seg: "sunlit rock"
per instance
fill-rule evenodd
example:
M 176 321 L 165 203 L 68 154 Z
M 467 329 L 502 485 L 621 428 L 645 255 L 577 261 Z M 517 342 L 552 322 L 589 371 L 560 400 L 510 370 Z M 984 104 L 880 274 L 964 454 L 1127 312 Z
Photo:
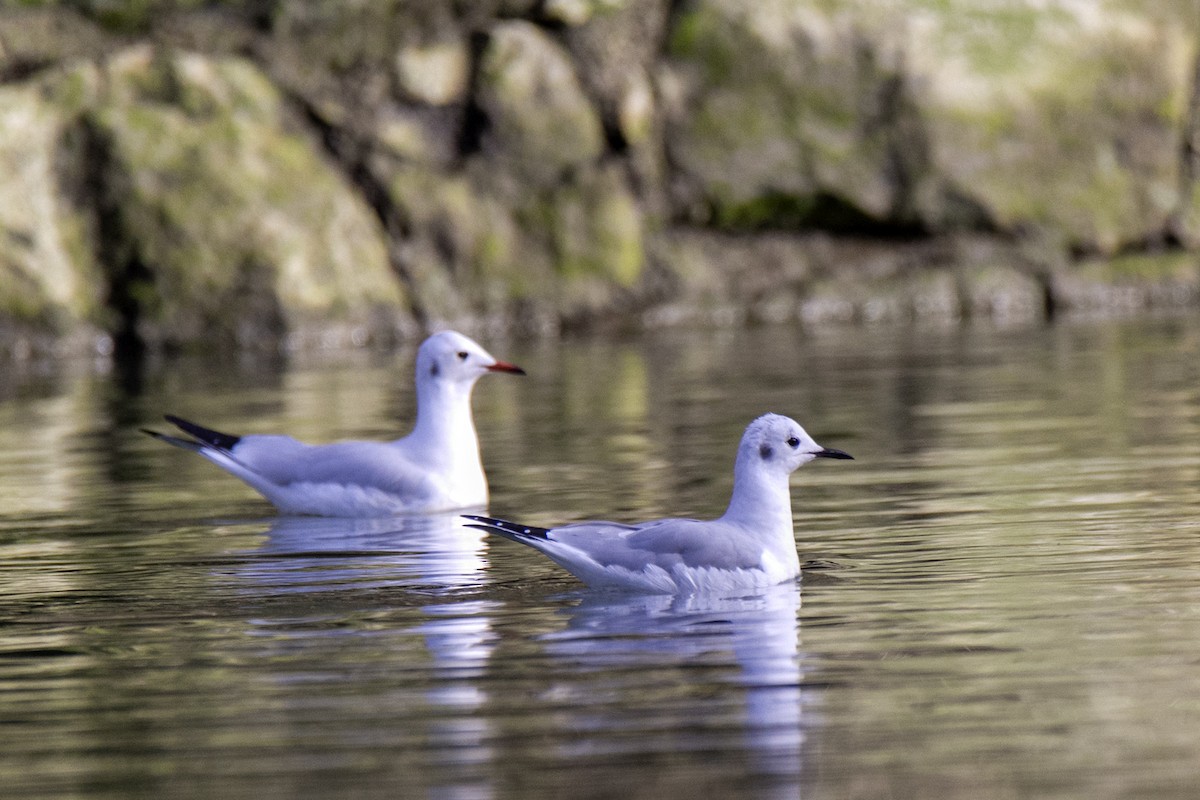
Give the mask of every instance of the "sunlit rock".
M 104 300 L 103 280 L 88 243 L 88 220 L 72 197 L 72 188 L 59 172 L 60 144 L 66 125 L 66 116 L 33 85 L 0 87 L 0 227 L 0 319 L 27 327 L 24 336 L 71 334 L 82 321 L 98 321 Z
M 227 339 L 249 345 L 268 344 L 287 330 L 317 319 L 332 321 L 368 318 L 381 308 L 397 308 L 403 298 L 387 261 L 382 231 L 362 199 L 315 149 L 312 141 L 289 131 L 276 88 L 249 62 L 166 52 L 145 47 L 124 51 L 105 65 L 93 97 L 83 99 L 78 135 L 81 163 L 95 171 L 93 203 L 100 235 L 99 252 L 111 284 L 112 308 L 137 327 L 128 333 L 148 342 L 175 343 Z M 70 77 L 61 83 L 65 94 L 72 84 Z
M 466 43 L 460 40 L 422 45 L 410 45 L 402 48 L 396 58 L 396 74 L 401 89 L 416 100 L 433 105 L 443 105 L 464 100 L 468 86 L 470 63 Z
M 704 0 L 686 7 L 670 32 L 664 80 L 669 87 L 667 146 L 680 171 L 679 201 L 712 217 L 696 219 L 723 227 L 746 228 L 840 225 L 841 208 L 875 222 L 907 220 L 926 167 L 922 138 L 914 135 L 901 58 L 863 36 L 853 18 L 789 0 L 749 4 L 726 0 Z
M 487 154 L 496 159 L 498 167 L 512 170 L 523 179 L 542 185 L 552 184 L 562 178 L 567 171 L 593 162 L 603 153 L 604 139 L 600 121 L 578 79 L 575 66 L 562 49 L 540 29 L 526 22 L 503 22 L 493 28 L 480 65 L 479 105 L 487 116 L 487 126 L 483 143 Z
M 960 14 L 917 7 L 882 15 L 877 35 L 903 46 L 922 118 L 927 126 L 934 168 L 945 184 L 973 200 L 992 222 L 1003 229 L 1036 226 L 1079 248 L 1109 252 L 1161 233 L 1180 202 L 1192 208 L 1191 197 L 1180 197 L 1180 136 L 1185 128 L 1195 35 L 1166 6 L 1153 13 L 1131 4 L 1105 3 L 1014 3 L 1003 12 L 984 13 L 963 2 Z

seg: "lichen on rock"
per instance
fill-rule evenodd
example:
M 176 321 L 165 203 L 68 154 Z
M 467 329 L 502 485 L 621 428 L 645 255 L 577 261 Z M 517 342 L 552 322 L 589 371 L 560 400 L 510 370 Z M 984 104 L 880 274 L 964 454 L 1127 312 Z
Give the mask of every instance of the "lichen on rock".
M 488 44 L 481 57 L 477 101 L 487 117 L 483 143 L 486 153 L 505 169 L 536 185 L 552 185 L 573 169 L 583 167 L 599 158 L 604 148 L 603 130 L 596 112 L 583 91 L 570 58 L 549 36 L 530 23 L 515 21 L 499 23 L 490 31 Z
M 403 298 L 387 263 L 382 231 L 361 199 L 317 153 L 308 139 L 289 131 L 277 90 L 251 63 L 234 59 L 211 60 L 202 56 L 139 47 L 107 62 L 99 89 L 81 120 L 94 129 L 106 163 L 101 180 L 122 192 L 118 206 L 101 211 L 115 216 L 104 233 L 121 241 L 109 247 L 126 263 L 106 265 L 118 276 L 116 291 L 133 292 L 140 338 L 176 344 L 213 336 L 239 339 L 282 336 L 286 330 L 320 317 L 367 322 L 375 306 L 397 307 Z M 236 322 L 245 318 L 257 321 L 249 328 Z
M 66 118 L 35 85 L 0 87 L 0 172 L 5 176 L 0 182 L 0 315 L 29 322 L 49 333 L 67 334 L 79 320 L 96 321 L 103 298 L 98 288 L 103 282 L 86 242 L 86 221 L 70 200 L 58 172 L 59 145 Z

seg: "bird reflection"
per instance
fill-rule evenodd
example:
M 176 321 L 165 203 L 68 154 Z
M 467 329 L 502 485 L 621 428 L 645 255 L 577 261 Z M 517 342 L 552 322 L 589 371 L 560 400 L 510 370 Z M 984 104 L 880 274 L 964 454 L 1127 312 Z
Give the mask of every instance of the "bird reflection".
M 725 678 L 744 689 L 744 716 L 740 722 L 747 754 L 747 767 L 775 797 L 799 797 L 804 703 L 797 614 L 800 604 L 799 585 L 789 583 L 735 597 L 703 596 L 658 596 L 588 595 L 573 609 L 566 629 L 542 636 L 549 654 L 580 671 L 630 669 L 631 674 L 642 674 L 655 667 L 704 663 L 737 667 Z M 674 702 L 692 706 L 666 709 L 672 714 L 695 721 L 701 730 L 739 725 L 727 719 L 710 719 L 725 710 L 715 710 L 703 691 L 674 697 Z M 630 698 L 637 698 L 636 687 L 630 688 Z
M 431 673 L 433 685 L 424 695 L 436 713 L 429 714 L 427 734 L 438 764 L 445 767 L 450 778 L 436 793 L 436 797 L 486 799 L 493 795 L 491 784 L 484 777 L 485 768 L 496 756 L 490 743 L 496 736 L 492 719 L 479 713 L 488 701 L 488 695 L 478 683 L 484 677 L 495 646 L 496 636 L 492 629 L 492 615 L 498 606 L 494 602 L 481 600 L 426 607 L 421 609 L 428 619 L 414 630 L 421 634 L 432 658 Z
M 485 567 L 486 534 L 465 526 L 457 513 L 386 518 L 334 518 L 287 516 L 273 520 L 264 542 L 239 569 L 239 578 L 252 584 L 255 591 L 302 592 L 346 588 L 394 587 L 440 591 L 462 589 L 481 584 Z
M 312 621 L 306 637 L 293 618 L 257 620 L 256 633 L 270 643 L 263 646 L 271 656 L 289 655 L 287 675 L 294 669 L 298 640 L 303 640 L 326 670 L 349 650 L 360 654 L 355 659 L 369 664 L 382 657 L 414 670 L 412 643 L 420 640 L 424 653 L 419 670 L 428 670 L 423 704 L 409 710 L 438 768 L 425 778 L 437 778 L 429 796 L 486 800 L 493 795 L 485 776 L 487 766 L 495 757 L 491 743 L 496 737 L 492 720 L 479 713 L 489 699 L 481 684 L 496 646 L 493 619 L 498 602 L 473 598 L 469 593 L 484 582 L 486 533 L 465 527 L 457 513 L 376 519 L 281 517 L 273 521 L 261 546 L 242 564 L 240 577 L 244 590 L 264 595 L 351 589 L 353 596 L 366 598 L 372 593 L 356 591 L 381 587 L 400 596 L 428 598 L 428 602 L 405 609 L 404 618 L 411 622 L 392 631 L 400 651 L 377 650 L 376 646 L 389 639 L 364 630 L 356 643 L 331 645 L 319 621 Z M 286 638 L 278 636 L 279 626 L 286 626 Z

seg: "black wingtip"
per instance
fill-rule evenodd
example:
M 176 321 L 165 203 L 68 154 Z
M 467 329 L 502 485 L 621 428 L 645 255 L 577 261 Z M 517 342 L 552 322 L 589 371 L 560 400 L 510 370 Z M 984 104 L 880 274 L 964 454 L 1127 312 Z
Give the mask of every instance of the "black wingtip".
M 237 445 L 241 438 L 240 436 L 224 433 L 210 429 L 171 414 L 165 414 L 163 419 L 194 437 L 202 443 L 209 446 L 224 450 L 230 450 Z
M 489 532 L 493 532 L 514 540 L 537 539 L 547 539 L 551 529 L 526 525 L 491 517 L 464 514 L 460 516 L 475 522 L 467 526 Z

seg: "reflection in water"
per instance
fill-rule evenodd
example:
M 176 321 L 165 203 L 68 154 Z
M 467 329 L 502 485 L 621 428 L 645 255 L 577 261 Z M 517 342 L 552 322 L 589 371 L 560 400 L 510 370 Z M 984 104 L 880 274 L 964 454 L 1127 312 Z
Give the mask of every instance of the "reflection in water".
M 357 519 L 285 516 L 272 521 L 264 544 L 250 555 L 250 559 L 238 568 L 238 576 L 253 585 L 255 593 L 267 588 L 277 591 L 325 591 L 337 587 L 372 588 L 392 586 L 441 591 L 479 586 L 485 565 L 486 534 L 466 526 L 459 514 L 445 514 Z
M 744 715 L 732 725 L 744 731 L 749 772 L 764 778 L 763 785 L 777 788 L 776 797 L 799 797 L 800 757 L 803 738 L 803 702 L 797 613 L 800 606 L 800 589 L 797 583 L 788 583 L 737 597 L 704 596 L 648 596 L 589 593 L 571 613 L 567 628 L 541 637 L 550 656 L 561 661 L 563 669 L 603 672 L 628 669 L 632 675 L 663 663 L 682 665 L 710 662 L 718 666 L 728 665 L 730 653 L 738 672 L 725 678 L 744 692 Z M 712 699 L 702 693 L 690 696 L 692 707 L 673 705 L 670 712 L 693 721 L 701 731 L 714 725 Z
M 345 590 L 388 589 L 408 597 L 432 595 L 448 599 L 416 607 L 387 634 L 402 643 L 394 653 L 370 650 L 368 631 L 357 632 L 360 643 L 342 646 L 364 649 L 363 661 L 393 658 L 396 664 L 382 668 L 414 671 L 413 660 L 419 661 L 420 700 L 413 698 L 394 712 L 413 715 L 404 734 L 427 750 L 433 767 L 444 770 L 437 783 L 430 786 L 429 797 L 487 799 L 493 792 L 482 770 L 495 757 L 490 743 L 495 737 L 492 723 L 480 711 L 489 700 L 481 685 L 497 640 L 491 616 L 499 604 L 494 601 L 463 599 L 455 592 L 479 587 L 483 579 L 486 534 L 464 526 L 462 518 L 454 513 L 378 519 L 340 519 L 313 517 L 280 517 L 271 524 L 265 542 L 235 574 L 243 592 L 252 595 Z M 317 636 L 309 646 L 327 637 L 318 620 L 308 619 L 299 624 L 287 619 L 257 619 L 253 633 L 268 642 L 261 652 L 265 659 L 280 659 L 308 636 Z M 306 697 L 296 705 L 301 714 L 310 702 Z M 409 783 L 434 781 L 428 774 Z
M 490 615 L 498 604 L 488 601 L 472 601 L 443 605 L 431 605 L 423 608 L 429 619 L 415 629 L 424 636 L 426 646 L 433 658 L 432 671 L 435 685 L 426 691 L 426 699 L 437 711 L 428 718 L 428 736 L 439 765 L 452 768 L 452 774 L 460 777 L 441 786 L 434 796 L 440 798 L 487 798 L 492 796 L 491 785 L 478 774 L 477 768 L 493 760 L 495 755 L 489 742 L 494 738 L 493 726 L 488 717 L 478 713 L 488 701 L 488 695 L 479 685 L 493 652 L 495 641 Z

